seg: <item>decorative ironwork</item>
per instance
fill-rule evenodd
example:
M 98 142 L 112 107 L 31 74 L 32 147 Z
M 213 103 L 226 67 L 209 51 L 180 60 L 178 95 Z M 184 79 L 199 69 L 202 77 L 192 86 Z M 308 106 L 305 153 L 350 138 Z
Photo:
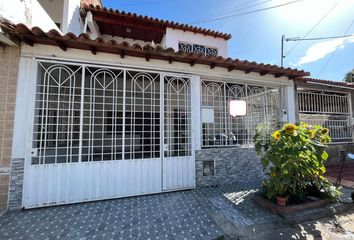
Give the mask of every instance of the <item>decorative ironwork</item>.
M 205 48 L 205 46 L 196 44 L 194 44 L 193 47 L 193 52 L 197 54 L 201 54 L 206 55 Z
M 310 91 L 300 90 L 297 95 L 298 99 L 299 117 L 301 121 L 308 123 L 312 125 L 320 125 L 329 129 L 329 134 L 331 137 L 333 143 L 344 142 L 352 142 L 353 138 L 351 128 L 351 117 L 350 98 L 348 93 L 343 93 L 319 91 Z
M 101 68 L 89 65 L 69 65 L 50 63 L 39 61 L 38 79 L 37 83 L 33 141 L 32 164 L 49 164 L 79 162 L 161 158 L 161 138 L 168 149 L 164 151 L 165 157 L 172 157 L 191 156 L 192 152 L 191 137 L 191 95 L 190 78 L 162 75 L 157 72 L 152 72 L 113 68 Z M 164 129 L 164 136 L 161 136 L 161 129 L 162 125 Z M 164 111 L 162 116 L 161 112 L 162 106 Z
M 208 56 L 217 56 L 218 54 L 218 50 L 216 48 L 212 48 L 206 47 L 205 50 L 205 55 Z
M 185 43 L 181 43 L 180 41 L 179 46 L 179 50 L 180 50 L 186 53 L 192 53 L 193 51 L 193 45 L 191 44 Z
M 198 44 L 194 44 L 179 42 L 178 46 L 180 51 L 182 51 L 186 53 L 191 53 L 193 52 L 197 54 L 202 54 L 206 56 L 216 56 L 218 55 L 218 51 L 216 48 L 208 47 Z
M 191 151 L 192 147 L 191 142 L 191 97 L 190 80 L 189 78 L 173 77 L 166 76 L 164 80 L 164 134 L 165 132 L 164 141 L 165 146 L 164 153 L 164 157 L 170 157 L 191 156 Z
M 274 126 L 278 119 L 280 105 L 279 102 L 279 89 L 275 88 L 274 89 L 261 86 L 253 86 L 222 82 L 214 82 L 202 81 L 202 107 L 213 109 L 214 117 L 214 122 L 202 123 L 203 127 L 202 128 L 203 147 L 237 145 L 251 144 L 257 126 L 261 124 L 266 124 L 269 126 Z M 231 100 L 246 100 L 247 104 L 247 112 L 246 116 L 239 116 L 233 117 L 229 115 L 228 102 Z
M 79 130 L 80 114 L 79 116 L 81 93 L 81 84 L 80 79 L 82 67 L 70 65 L 55 64 L 39 63 L 38 68 L 38 77 L 36 95 L 34 118 L 34 129 L 32 149 L 32 164 L 56 163 L 77 162 L 79 150 Z

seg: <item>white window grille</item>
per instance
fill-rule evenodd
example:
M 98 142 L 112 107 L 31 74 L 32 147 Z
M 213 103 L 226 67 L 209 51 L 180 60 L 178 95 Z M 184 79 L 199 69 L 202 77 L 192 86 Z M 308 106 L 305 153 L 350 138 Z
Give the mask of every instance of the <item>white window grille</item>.
M 36 106 L 34 114 L 34 138 L 32 146 L 34 150 L 32 152 L 33 156 L 32 161 L 33 164 L 55 163 L 77 162 L 79 158 L 80 103 L 81 101 L 81 81 L 82 67 L 78 66 L 57 64 L 39 63 L 38 68 L 38 78 L 36 90 Z
M 171 77 L 165 77 L 164 82 L 164 102 L 165 100 L 164 109 L 164 141 L 165 147 L 164 157 L 170 157 L 191 156 L 191 151 L 192 147 L 191 142 L 191 124 L 190 120 L 191 112 L 191 95 L 190 80 L 189 78 Z
M 269 126 L 275 126 L 278 120 L 280 106 L 279 97 L 280 90 L 277 88 L 271 88 L 263 86 L 254 86 L 231 83 L 221 82 L 202 81 L 202 108 L 213 109 L 214 115 L 214 122 L 206 122 L 202 123 L 202 143 L 203 147 L 236 145 L 240 145 L 251 144 L 257 127 L 261 124 L 265 124 Z M 247 104 L 247 112 L 246 116 L 240 116 L 232 117 L 229 113 L 228 104 L 230 100 L 246 100 Z
M 348 93 L 342 93 L 321 91 L 309 90 L 298 90 L 298 97 L 299 120 L 313 125 L 320 125 L 329 129 L 329 134 L 332 139 L 332 143 L 345 142 L 352 142 L 351 117 L 350 97 Z
M 38 64 L 38 68 L 34 117 L 32 164 L 50 164 L 80 162 L 161 158 L 161 140 L 164 139 L 163 145 L 164 157 L 191 156 L 191 97 L 190 78 L 165 75 L 155 72 L 115 68 L 103 68 L 89 65 L 53 63 L 40 60 Z
M 180 51 L 182 51 L 186 53 L 191 53 L 193 52 L 197 54 L 202 54 L 206 56 L 217 56 L 218 54 L 218 50 L 217 48 L 209 47 L 203 45 L 197 44 L 183 43 L 185 42 L 179 42 L 178 46 Z

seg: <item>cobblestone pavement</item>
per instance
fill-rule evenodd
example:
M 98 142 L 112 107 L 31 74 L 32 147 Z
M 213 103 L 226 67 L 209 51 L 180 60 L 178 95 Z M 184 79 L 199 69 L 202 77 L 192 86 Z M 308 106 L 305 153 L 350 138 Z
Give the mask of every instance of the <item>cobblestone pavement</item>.
M 276 220 L 280 217 L 270 213 L 258 207 L 252 200 L 252 196 L 257 187 L 247 184 L 238 184 L 219 187 L 210 187 L 192 190 L 111 200 L 77 204 L 5 213 L 0 219 L 0 239 L 125 239 L 216 239 L 224 234 L 220 227 L 216 224 L 211 216 L 215 213 L 221 213 L 237 226 L 244 226 Z

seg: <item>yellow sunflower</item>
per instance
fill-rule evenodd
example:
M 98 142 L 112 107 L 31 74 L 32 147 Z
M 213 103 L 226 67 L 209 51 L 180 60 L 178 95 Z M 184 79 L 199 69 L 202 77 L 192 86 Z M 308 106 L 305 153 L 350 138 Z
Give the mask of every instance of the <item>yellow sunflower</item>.
M 316 134 L 316 130 L 311 130 L 310 129 L 309 134 L 310 139 L 314 139 Z
M 279 140 L 281 136 L 280 131 L 275 131 L 272 135 L 272 136 L 275 140 Z
M 326 137 L 321 137 L 320 141 L 321 141 L 322 144 L 326 144 L 327 142 L 327 141 Z
M 289 124 L 285 124 L 284 127 L 284 131 L 285 129 L 286 133 L 291 135 L 294 134 L 296 127 L 294 124 L 287 123 Z
M 321 132 L 321 133 L 325 135 L 328 134 L 329 130 L 328 128 L 323 128 Z

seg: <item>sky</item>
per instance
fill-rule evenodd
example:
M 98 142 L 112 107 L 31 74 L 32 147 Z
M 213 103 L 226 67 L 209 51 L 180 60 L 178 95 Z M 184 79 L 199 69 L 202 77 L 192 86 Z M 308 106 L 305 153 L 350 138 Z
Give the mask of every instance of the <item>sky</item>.
M 291 40 L 284 42 L 284 66 L 309 71 L 312 77 L 337 81 L 342 81 L 346 73 L 354 69 L 354 0 L 103 0 L 103 6 L 110 8 L 133 12 L 144 15 L 189 24 L 232 34 L 232 38 L 228 42 L 229 57 L 245 60 L 280 65 L 281 53 L 281 36 Z M 290 41 L 301 38 L 317 38 L 343 36 L 344 35 L 352 35 L 345 38 L 338 38 L 315 40 Z M 269 9 L 263 11 L 264 7 Z

